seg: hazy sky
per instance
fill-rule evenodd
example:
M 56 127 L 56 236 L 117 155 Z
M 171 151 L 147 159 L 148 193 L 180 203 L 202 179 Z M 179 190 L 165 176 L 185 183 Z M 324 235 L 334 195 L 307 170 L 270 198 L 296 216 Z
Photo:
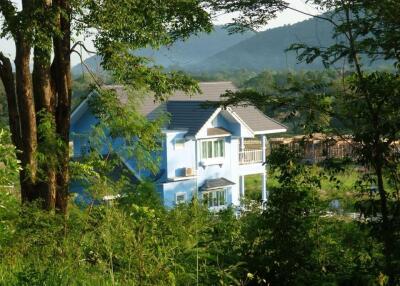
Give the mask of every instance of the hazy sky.
M 292 10 L 286 10 L 279 14 L 277 18 L 270 21 L 270 23 L 263 29 L 268 29 L 277 27 L 282 26 L 288 24 L 292 24 L 310 18 L 310 17 L 299 13 Z M 314 14 L 319 13 L 314 8 L 306 4 L 304 0 L 287 0 L 290 4 L 290 6 L 299 10 Z M 10 41 L 4 39 L 0 39 L 0 51 L 9 56 L 14 57 L 15 51 L 14 44 Z M 224 15 L 219 15 L 214 21 L 215 24 L 224 24 L 229 22 L 233 15 Z M 72 57 L 72 64 L 74 65 L 80 62 L 78 56 L 73 54 Z M 83 58 L 86 58 L 91 55 L 86 54 Z M 89 42 L 88 44 L 89 48 L 91 45 Z M 14 2 L 19 2 L 18 0 Z

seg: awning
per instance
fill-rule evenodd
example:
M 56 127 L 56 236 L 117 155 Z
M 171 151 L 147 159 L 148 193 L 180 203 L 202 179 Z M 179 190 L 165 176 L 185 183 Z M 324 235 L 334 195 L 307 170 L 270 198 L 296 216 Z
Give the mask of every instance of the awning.
M 235 183 L 228 180 L 229 179 L 223 178 L 220 178 L 216 179 L 212 179 L 206 180 L 202 186 L 201 187 L 202 190 L 209 190 L 221 188 L 229 186 L 235 185 Z
M 208 128 L 207 131 L 207 136 L 220 136 L 222 137 L 231 135 L 231 132 L 223 128 L 219 127 L 216 127 L 212 128 Z

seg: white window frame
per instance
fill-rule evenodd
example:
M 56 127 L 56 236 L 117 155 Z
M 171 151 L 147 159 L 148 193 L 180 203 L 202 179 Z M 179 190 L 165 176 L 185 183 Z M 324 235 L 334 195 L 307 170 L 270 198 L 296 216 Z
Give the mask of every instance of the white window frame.
M 220 161 L 220 160 L 225 158 L 225 139 L 223 138 L 212 138 L 214 139 L 201 140 L 201 160 L 204 161 Z M 204 144 L 207 144 L 208 146 L 208 142 L 212 142 L 212 149 L 211 154 L 212 152 L 212 157 L 208 157 L 207 155 L 206 159 L 203 155 L 204 149 Z M 215 147 L 214 142 L 218 142 L 216 141 L 222 141 L 222 156 L 215 156 L 214 158 L 215 151 Z M 208 153 L 208 150 L 207 151 Z
M 209 190 L 204 190 L 202 193 L 202 199 L 205 200 L 205 195 L 212 194 L 216 194 L 216 198 L 214 198 L 214 196 L 213 195 L 211 203 L 210 205 L 210 201 L 204 202 L 206 203 L 208 208 L 213 209 L 223 208 L 227 206 L 227 200 L 228 192 L 228 188 L 224 187 L 220 187 L 222 188 L 218 188 Z M 221 192 L 222 190 L 224 194 L 224 204 L 221 204 L 218 202 L 218 197 L 217 192 Z M 217 199 L 217 205 L 214 205 L 214 199 L 216 199 Z
M 176 205 L 184 203 L 187 201 L 187 193 L 185 192 L 177 192 L 175 195 L 175 203 Z M 178 201 L 178 196 L 182 196 L 184 197 L 183 201 Z
M 174 150 L 181 150 L 185 149 L 185 139 L 183 138 L 175 138 L 174 141 Z

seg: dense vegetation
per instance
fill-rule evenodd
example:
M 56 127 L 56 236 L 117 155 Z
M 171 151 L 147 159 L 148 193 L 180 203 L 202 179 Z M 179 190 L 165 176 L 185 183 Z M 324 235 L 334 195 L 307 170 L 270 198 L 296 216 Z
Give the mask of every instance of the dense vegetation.
M 123 178 L 113 181 L 100 171 L 93 177 L 93 169 L 78 164 L 72 167 L 94 178 L 96 182 L 90 190 L 94 195 L 111 189 L 117 192 L 130 190 L 127 196 L 110 204 L 92 205 L 77 205 L 72 201 L 68 217 L 44 212 L 34 206 L 21 206 L 13 189 L 3 189 L 0 193 L 0 230 L 2 234 L 0 241 L 0 284 L 11 285 L 217 285 L 385 285 L 386 277 L 382 273 L 382 246 L 378 239 L 371 235 L 373 229 L 363 221 L 356 221 L 345 215 L 324 216 L 328 206 L 319 198 L 320 181 L 324 174 L 314 172 L 313 167 L 300 164 L 298 155 L 282 148 L 270 156 L 270 162 L 277 179 L 271 188 L 270 202 L 263 212 L 258 205 L 250 202 L 239 218 L 231 208 L 217 214 L 209 213 L 205 206 L 196 200 L 171 210 L 164 209 L 160 203 L 151 182 L 134 187 Z M 7 163 L 10 178 L 18 173 L 14 153 L 10 152 L 0 154 L 0 161 Z M 1 137 L 0 148 L 8 148 L 7 137 Z

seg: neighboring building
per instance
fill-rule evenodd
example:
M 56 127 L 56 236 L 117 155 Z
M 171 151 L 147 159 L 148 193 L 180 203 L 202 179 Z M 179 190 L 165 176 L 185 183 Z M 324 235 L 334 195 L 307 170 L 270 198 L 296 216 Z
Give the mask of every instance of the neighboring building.
M 319 133 L 315 133 L 307 136 L 303 135 L 293 136 L 295 137 L 279 138 L 271 138 L 269 142 L 272 149 L 282 146 L 287 146 L 290 150 L 299 152 L 302 157 L 304 162 L 311 163 L 313 164 L 322 162 L 328 159 L 355 159 L 356 154 L 354 152 L 354 144 L 352 137 L 347 135 L 345 136 L 331 136 Z
M 156 103 L 150 98 L 144 102 L 141 108 L 142 113 L 151 119 L 165 111 L 170 114 L 170 122 L 163 130 L 163 150 L 161 154 L 161 161 L 160 172 L 156 177 L 157 188 L 166 207 L 171 207 L 182 202 L 190 201 L 196 195 L 206 200 L 210 209 L 217 210 L 229 205 L 240 206 L 240 200 L 244 195 L 244 176 L 252 174 L 262 174 L 262 183 L 261 188 L 263 201 L 267 200 L 265 161 L 266 155 L 266 136 L 270 134 L 286 132 L 285 126 L 266 116 L 260 111 L 252 106 L 227 108 L 204 106 L 205 101 L 219 101 L 221 95 L 227 90 L 233 90 L 237 89 L 229 82 L 199 83 L 203 93 L 190 97 L 178 92 L 172 96 L 164 103 Z M 80 134 L 87 133 L 97 120 L 91 113 L 86 99 L 72 114 L 71 123 L 71 130 L 74 149 L 74 157 L 79 157 L 85 145 Z M 121 158 L 129 170 L 138 177 L 139 172 L 135 168 L 134 158 Z M 109 87 L 117 90 L 121 87 Z

